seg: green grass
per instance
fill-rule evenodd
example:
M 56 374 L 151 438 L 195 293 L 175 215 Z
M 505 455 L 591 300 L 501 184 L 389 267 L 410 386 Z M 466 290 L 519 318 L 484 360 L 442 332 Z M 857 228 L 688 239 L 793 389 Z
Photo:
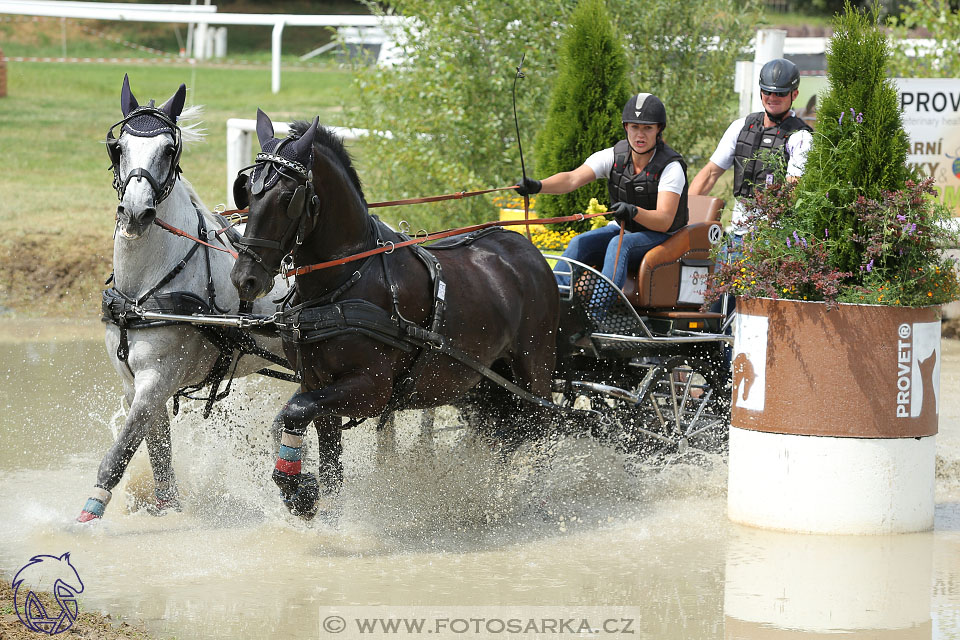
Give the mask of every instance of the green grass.
M 120 119 L 119 94 L 124 72 L 129 73 L 133 90 L 142 103 L 154 97 L 159 104 L 171 96 L 181 82 L 188 85 L 188 104 L 205 104 L 206 141 L 186 147 L 181 163 L 184 173 L 211 207 L 225 198 L 226 120 L 231 117 L 254 118 L 259 106 L 277 121 L 309 118 L 319 114 L 324 123 L 341 125 L 336 113 L 350 91 L 350 74 L 340 70 L 284 72 L 280 94 L 271 94 L 269 70 L 177 66 L 173 67 L 40 63 L 9 63 L 8 68 L 8 96 L 0 102 L 0 148 L 4 162 L 0 208 L 0 225 L 6 233 L 30 233 L 41 229 L 57 234 L 79 229 L 109 234 L 116 197 L 110 185 L 107 156 L 101 143 L 109 126 Z
M 121 118 L 119 96 L 124 73 L 129 73 L 133 91 L 142 104 L 153 98 L 162 104 L 182 82 L 188 86 L 187 103 L 205 105 L 203 121 L 208 134 L 205 141 L 186 146 L 180 165 L 209 207 L 226 200 L 226 119 L 255 117 L 258 106 L 278 122 L 319 117 L 324 124 L 350 125 L 339 118 L 341 105 L 351 99 L 351 73 L 337 69 L 283 72 L 281 93 L 271 94 L 269 69 L 235 69 L 210 66 L 170 66 L 10 62 L 7 69 L 8 96 L 0 100 L 0 231 L 0 312 L 4 306 L 32 314 L 64 315 L 81 311 L 86 315 L 96 313 L 102 280 L 110 271 L 112 236 L 117 199 L 112 187 L 103 141 L 108 127 Z

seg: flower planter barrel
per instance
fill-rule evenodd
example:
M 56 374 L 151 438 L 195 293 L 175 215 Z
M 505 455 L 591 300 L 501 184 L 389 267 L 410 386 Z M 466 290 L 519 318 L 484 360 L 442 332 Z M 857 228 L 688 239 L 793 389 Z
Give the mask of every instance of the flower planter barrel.
M 823 303 L 782 300 L 739 300 L 733 365 L 734 379 L 729 461 L 728 514 L 732 521 L 766 528 L 812 533 L 871 534 L 925 531 L 934 525 L 935 440 L 938 422 L 940 355 L 940 324 L 938 307 L 912 308 L 845 304 L 828 312 Z

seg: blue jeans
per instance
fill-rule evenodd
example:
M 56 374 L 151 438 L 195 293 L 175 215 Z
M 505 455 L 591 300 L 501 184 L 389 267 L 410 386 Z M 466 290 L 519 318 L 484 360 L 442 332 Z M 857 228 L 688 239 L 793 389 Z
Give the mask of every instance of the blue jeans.
M 663 233 L 650 231 L 628 232 L 624 233 L 619 259 L 617 257 L 619 226 L 608 225 L 575 236 L 563 253 L 563 257 L 572 259 L 588 264 L 598 264 L 602 262 L 602 274 L 613 281 L 618 288 L 622 288 L 629 270 L 637 268 L 645 255 L 650 249 L 664 242 L 670 235 Z M 570 273 L 568 265 L 562 261 L 558 261 L 554 269 L 556 279 L 560 286 L 570 286 Z

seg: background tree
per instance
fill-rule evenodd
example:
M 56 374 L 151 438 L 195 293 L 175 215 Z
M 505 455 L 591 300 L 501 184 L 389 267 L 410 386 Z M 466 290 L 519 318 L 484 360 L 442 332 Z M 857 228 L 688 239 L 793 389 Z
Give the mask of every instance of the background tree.
M 759 17 L 760 3 L 755 0 L 705 0 L 701 2 L 676 2 L 672 0 L 618 0 L 615 13 L 618 31 L 623 34 L 630 63 L 629 81 L 633 84 L 630 93 L 649 92 L 659 96 L 666 106 L 668 123 L 664 139 L 684 157 L 689 166 L 689 179 L 709 159 L 722 134 L 736 116 L 736 96 L 732 82 L 736 60 L 753 58 L 749 48 Z
M 954 78 L 960 76 L 960 57 L 956 53 L 960 48 L 960 2 L 956 0 L 915 0 L 902 7 L 900 17 L 890 19 L 891 37 L 896 40 L 914 37 L 911 32 L 917 30 L 924 30 L 929 33 L 928 37 L 933 40 L 932 47 L 908 55 L 907 47 L 897 47 L 892 50 L 889 67 L 894 77 L 933 77 Z
M 576 168 L 592 153 L 610 146 L 623 137 L 621 122 L 623 105 L 631 94 L 626 77 L 626 60 L 622 46 L 614 31 L 604 0 L 581 0 L 571 17 L 569 26 L 560 44 L 559 68 L 552 92 L 546 121 L 537 136 L 535 158 L 538 175 L 546 176 Z M 567 194 L 538 196 L 537 210 L 541 217 L 564 216 L 585 211 L 592 197 L 609 205 L 605 181 L 596 181 Z M 562 225 L 582 232 L 590 227 L 589 220 Z
M 364 174 L 369 199 L 392 199 L 516 184 L 520 166 L 510 93 L 521 55 L 526 52 L 524 67 L 526 77 L 517 84 L 517 108 L 523 142 L 532 143 L 554 71 L 555 47 L 572 4 L 569 0 L 527 0 L 523 2 L 463 2 L 459 0 L 392 0 L 388 10 L 416 20 L 405 28 L 398 43 L 406 62 L 394 68 L 361 67 L 356 75 L 361 98 L 349 120 L 358 126 L 393 132 L 391 140 L 376 139 L 361 143 L 361 153 L 377 158 L 365 158 L 364 165 L 373 168 Z M 434 229 L 490 219 L 493 209 L 490 198 L 471 198 L 384 212 L 410 221 L 414 228 Z
M 514 184 L 520 171 L 510 92 L 520 55 L 526 51 L 526 78 L 519 81 L 517 105 L 523 142 L 534 140 L 545 119 L 548 94 L 555 77 L 559 42 L 576 4 L 571 0 L 527 0 L 523 2 L 463 2 L 459 0 L 393 0 L 382 4 L 370 4 L 371 11 L 385 11 L 412 17 L 416 21 L 405 28 L 400 48 L 407 61 L 399 68 L 360 67 L 356 70 L 360 99 L 349 107 L 349 121 L 363 127 L 392 131 L 393 140 L 373 139 L 361 143 L 368 199 L 387 199 Z M 703 0 L 697 3 L 678 3 L 673 0 L 619 0 L 608 8 L 627 51 L 629 92 L 647 91 L 662 97 L 668 110 L 667 141 L 686 157 L 693 173 L 704 163 L 737 110 L 732 78 L 737 58 L 751 56 L 747 48 L 758 17 L 758 0 Z M 408 207 L 383 214 L 402 217 L 427 229 L 488 219 L 495 213 L 490 199 L 470 198 L 451 204 Z M 530 175 L 545 175 L 541 167 L 527 165 Z M 585 158 L 570 158 L 573 165 Z

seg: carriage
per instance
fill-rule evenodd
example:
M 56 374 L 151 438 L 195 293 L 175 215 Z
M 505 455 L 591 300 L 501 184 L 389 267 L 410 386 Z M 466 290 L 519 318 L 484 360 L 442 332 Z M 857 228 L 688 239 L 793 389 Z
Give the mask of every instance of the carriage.
M 733 318 L 724 305 L 718 311 L 702 311 L 704 281 L 714 267 L 710 249 L 723 238 L 719 220 L 724 201 L 706 196 L 689 196 L 690 223 L 645 255 L 641 265 L 630 273 L 622 291 L 593 267 L 557 256 L 546 257 L 567 262 L 572 275 L 569 285 L 559 285 L 562 307 L 554 390 L 560 403 L 586 403 L 601 414 L 589 424 L 590 433 L 647 459 L 665 455 L 715 452 L 725 448 L 730 408 L 729 325 Z
M 718 450 L 725 447 L 730 393 L 728 314 L 700 311 L 704 278 L 712 270 L 711 247 L 721 240 L 719 199 L 690 197 L 691 222 L 649 253 L 622 291 L 592 266 L 550 255 L 569 267 L 570 285 L 559 287 L 543 255 L 521 235 L 491 227 L 431 244 L 428 249 L 370 215 L 358 178 L 339 137 L 317 123 L 295 123 L 292 135 L 277 140 L 268 117 L 259 111 L 257 130 L 262 149 L 250 175 L 241 172 L 233 192 L 238 203 L 252 200 L 244 236 L 219 226 L 179 178 L 180 130 L 175 121 L 183 104 L 184 86 L 161 108 L 137 105 L 125 77 L 122 95 L 126 141 L 107 136 L 120 201 L 115 254 L 117 285 L 104 296 L 104 318 L 108 323 L 108 349 L 124 381 L 130 411 L 121 435 L 102 462 L 96 487 L 80 519 L 98 518 L 135 449 L 146 438 L 157 485 L 158 507 L 179 507 L 170 462 L 169 427 L 165 404 L 185 383 L 208 384 L 210 368 L 218 369 L 207 410 L 229 365 L 235 372 L 241 353 L 250 355 L 246 373 L 277 362 L 278 341 L 301 386 L 274 420 L 274 430 L 282 435 L 274 476 L 292 513 L 312 518 L 321 490 L 336 491 L 342 481 L 341 430 L 374 416 L 383 420 L 398 409 L 473 405 L 493 415 L 499 407 L 509 409 L 488 422 L 510 430 L 523 421 L 538 435 L 548 423 L 587 433 L 645 457 Z M 119 260 L 127 240 L 146 256 L 172 256 L 173 268 L 153 287 L 143 273 L 162 273 L 162 265 L 130 270 Z M 301 472 L 300 447 L 308 424 L 314 424 L 320 441 L 319 474 Z M 180 237 L 161 241 L 163 253 L 139 240 L 155 224 Z M 203 244 L 206 268 L 184 269 L 197 246 Z M 228 293 L 223 291 L 231 248 L 236 249 Z M 278 310 L 265 313 L 265 302 L 284 292 Z M 169 224 L 199 224 L 196 237 Z M 132 159 L 133 143 L 143 155 L 144 166 Z M 150 131 L 131 129 L 144 117 Z M 181 290 L 187 274 L 195 292 Z M 144 294 L 123 295 L 121 285 Z M 280 286 L 278 273 L 295 286 Z M 182 247 L 190 249 L 176 265 Z

